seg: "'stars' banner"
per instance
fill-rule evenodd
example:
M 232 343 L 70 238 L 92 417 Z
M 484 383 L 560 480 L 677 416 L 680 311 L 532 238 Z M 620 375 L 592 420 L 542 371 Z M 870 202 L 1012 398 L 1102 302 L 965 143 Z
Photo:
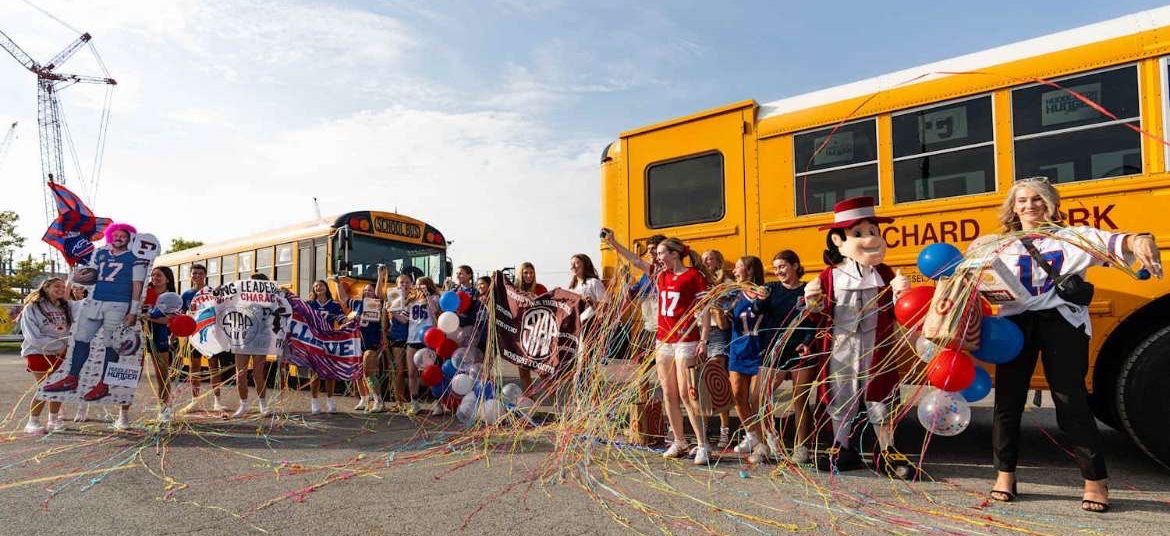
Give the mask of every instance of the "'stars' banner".
M 500 272 L 496 272 L 492 291 L 494 295 L 496 340 L 500 354 L 506 360 L 518 366 L 532 369 L 545 376 L 559 373 L 573 360 L 578 348 L 578 337 L 581 327 L 580 312 L 585 304 L 576 293 L 557 288 L 538 297 L 519 291 L 509 284 Z

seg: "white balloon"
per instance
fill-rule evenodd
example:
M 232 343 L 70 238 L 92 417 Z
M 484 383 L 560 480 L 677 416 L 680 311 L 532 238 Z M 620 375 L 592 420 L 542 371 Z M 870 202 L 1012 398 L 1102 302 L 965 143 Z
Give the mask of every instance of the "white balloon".
M 452 364 L 456 370 L 463 370 L 465 348 L 458 348 L 453 354 L 451 358 Z
M 487 424 L 495 424 L 500 420 L 503 414 L 498 401 L 494 399 L 486 400 L 480 405 L 480 416 Z
M 926 393 L 918 403 L 917 414 L 920 422 L 926 430 L 934 434 L 942 436 L 954 436 L 964 431 L 969 425 L 971 418 L 971 413 L 969 405 L 960 393 L 953 393 L 931 388 L 930 392 Z
M 456 416 L 458 420 L 466 425 L 470 425 L 475 422 L 479 410 L 477 397 L 472 396 L 465 396 L 462 400 L 456 412 Z
M 466 374 L 461 373 L 455 375 L 452 379 L 450 385 L 451 390 L 457 395 L 464 396 L 471 392 L 474 388 L 475 380 Z
M 919 337 L 915 342 L 915 349 L 918 355 L 923 362 L 928 363 L 932 360 L 939 351 L 939 347 L 934 343 L 924 337 Z
M 450 335 L 459 329 L 459 319 L 457 314 L 449 311 L 439 315 L 437 322 L 437 326 L 446 334 Z
M 155 305 L 163 314 L 170 314 L 178 312 L 182 307 L 182 298 L 176 292 L 166 292 L 158 296 Z
M 466 365 L 466 369 L 465 373 L 469 376 L 473 378 L 479 378 L 482 371 L 482 366 L 475 363 L 469 364 L 471 365 Z
M 517 383 L 509 383 L 502 388 L 501 393 L 502 398 L 507 402 L 514 404 L 523 394 L 523 390 Z
M 469 363 L 483 363 L 483 352 L 474 346 L 469 346 L 464 349 L 464 362 Z
M 419 370 L 423 369 L 435 363 L 437 359 L 437 356 L 434 351 L 428 348 L 424 348 L 418 350 L 414 355 L 414 363 Z

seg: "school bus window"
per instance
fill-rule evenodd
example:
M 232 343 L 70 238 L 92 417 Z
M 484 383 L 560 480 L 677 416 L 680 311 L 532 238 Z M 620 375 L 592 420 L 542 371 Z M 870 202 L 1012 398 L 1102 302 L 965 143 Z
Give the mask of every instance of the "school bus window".
M 220 267 L 222 274 L 222 283 L 225 284 L 237 280 L 238 278 L 236 271 L 237 263 L 237 256 L 233 254 L 231 255 L 225 255 L 222 259 Z
M 328 270 L 327 247 L 325 239 L 316 239 L 314 243 L 315 256 L 314 273 L 314 280 L 323 280 L 327 279 Z
M 221 272 L 221 261 L 219 257 L 215 257 L 213 258 L 209 258 L 204 261 L 204 264 L 207 269 L 207 282 L 209 286 L 217 287 L 222 283 Z
M 1139 90 L 1136 65 L 1129 66 L 1058 80 L 1059 89 L 1048 85 L 1035 85 L 1013 90 L 1012 101 L 1016 176 L 1044 175 L 1054 182 L 1069 182 L 1139 174 L 1143 172 L 1140 133 L 1130 127 L 1140 127 Z M 1118 118 L 1112 119 L 1099 111 L 1084 100 L 1098 104 Z
M 312 240 L 305 240 L 298 243 L 299 252 L 298 265 L 298 292 L 303 295 L 312 287 L 314 271 L 313 269 L 314 255 Z
M 266 274 L 270 279 L 274 279 L 274 274 L 273 270 L 274 264 L 274 247 L 264 247 L 256 250 L 256 272 Z
M 238 254 L 237 272 L 240 274 L 239 279 L 248 279 L 254 270 L 255 252 L 253 251 L 246 251 Z
M 191 263 L 180 264 L 178 272 L 179 271 L 177 284 L 179 292 L 181 292 L 190 287 L 190 281 Z
M 865 195 L 878 197 L 878 176 L 876 134 L 876 120 L 867 120 L 794 135 L 795 210 L 797 215 L 804 215 L 830 211 L 836 202 L 852 196 Z
M 291 284 L 292 280 L 293 244 L 291 243 L 277 245 L 275 249 L 275 280 L 279 283 Z
M 647 210 L 648 227 L 655 228 L 722 220 L 725 211 L 724 194 L 724 163 L 722 153 L 715 152 L 674 161 L 650 165 L 646 172 Z
M 894 159 L 894 189 L 896 202 L 916 201 L 982 193 L 995 190 L 994 157 L 991 99 L 990 95 L 955 103 L 894 115 L 892 120 Z

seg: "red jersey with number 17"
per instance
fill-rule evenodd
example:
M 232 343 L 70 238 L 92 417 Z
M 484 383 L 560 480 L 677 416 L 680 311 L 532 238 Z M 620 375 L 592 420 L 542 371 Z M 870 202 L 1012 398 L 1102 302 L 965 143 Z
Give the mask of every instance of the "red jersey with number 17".
M 658 293 L 658 325 L 656 337 L 659 341 L 667 343 L 699 341 L 700 331 L 695 324 L 695 315 L 690 310 L 700 294 L 706 291 L 706 281 L 701 272 L 692 266 L 679 275 L 665 269 L 656 276 L 656 286 Z

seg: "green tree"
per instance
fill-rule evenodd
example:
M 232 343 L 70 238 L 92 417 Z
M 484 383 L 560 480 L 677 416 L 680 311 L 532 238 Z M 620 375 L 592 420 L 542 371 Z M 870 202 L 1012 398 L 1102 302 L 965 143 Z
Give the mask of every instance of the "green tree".
M 49 265 L 48 261 L 33 260 L 31 256 L 17 261 L 12 273 L 0 274 L 0 303 L 12 303 L 20 301 L 33 289 L 40 284 Z
M 187 240 L 180 237 L 172 238 L 170 247 L 166 253 L 171 253 L 188 249 L 204 245 L 203 241 L 191 240 Z
M 25 238 L 17 232 L 16 227 L 20 216 L 14 211 L 6 210 L 0 212 L 0 253 L 8 254 L 24 246 Z

